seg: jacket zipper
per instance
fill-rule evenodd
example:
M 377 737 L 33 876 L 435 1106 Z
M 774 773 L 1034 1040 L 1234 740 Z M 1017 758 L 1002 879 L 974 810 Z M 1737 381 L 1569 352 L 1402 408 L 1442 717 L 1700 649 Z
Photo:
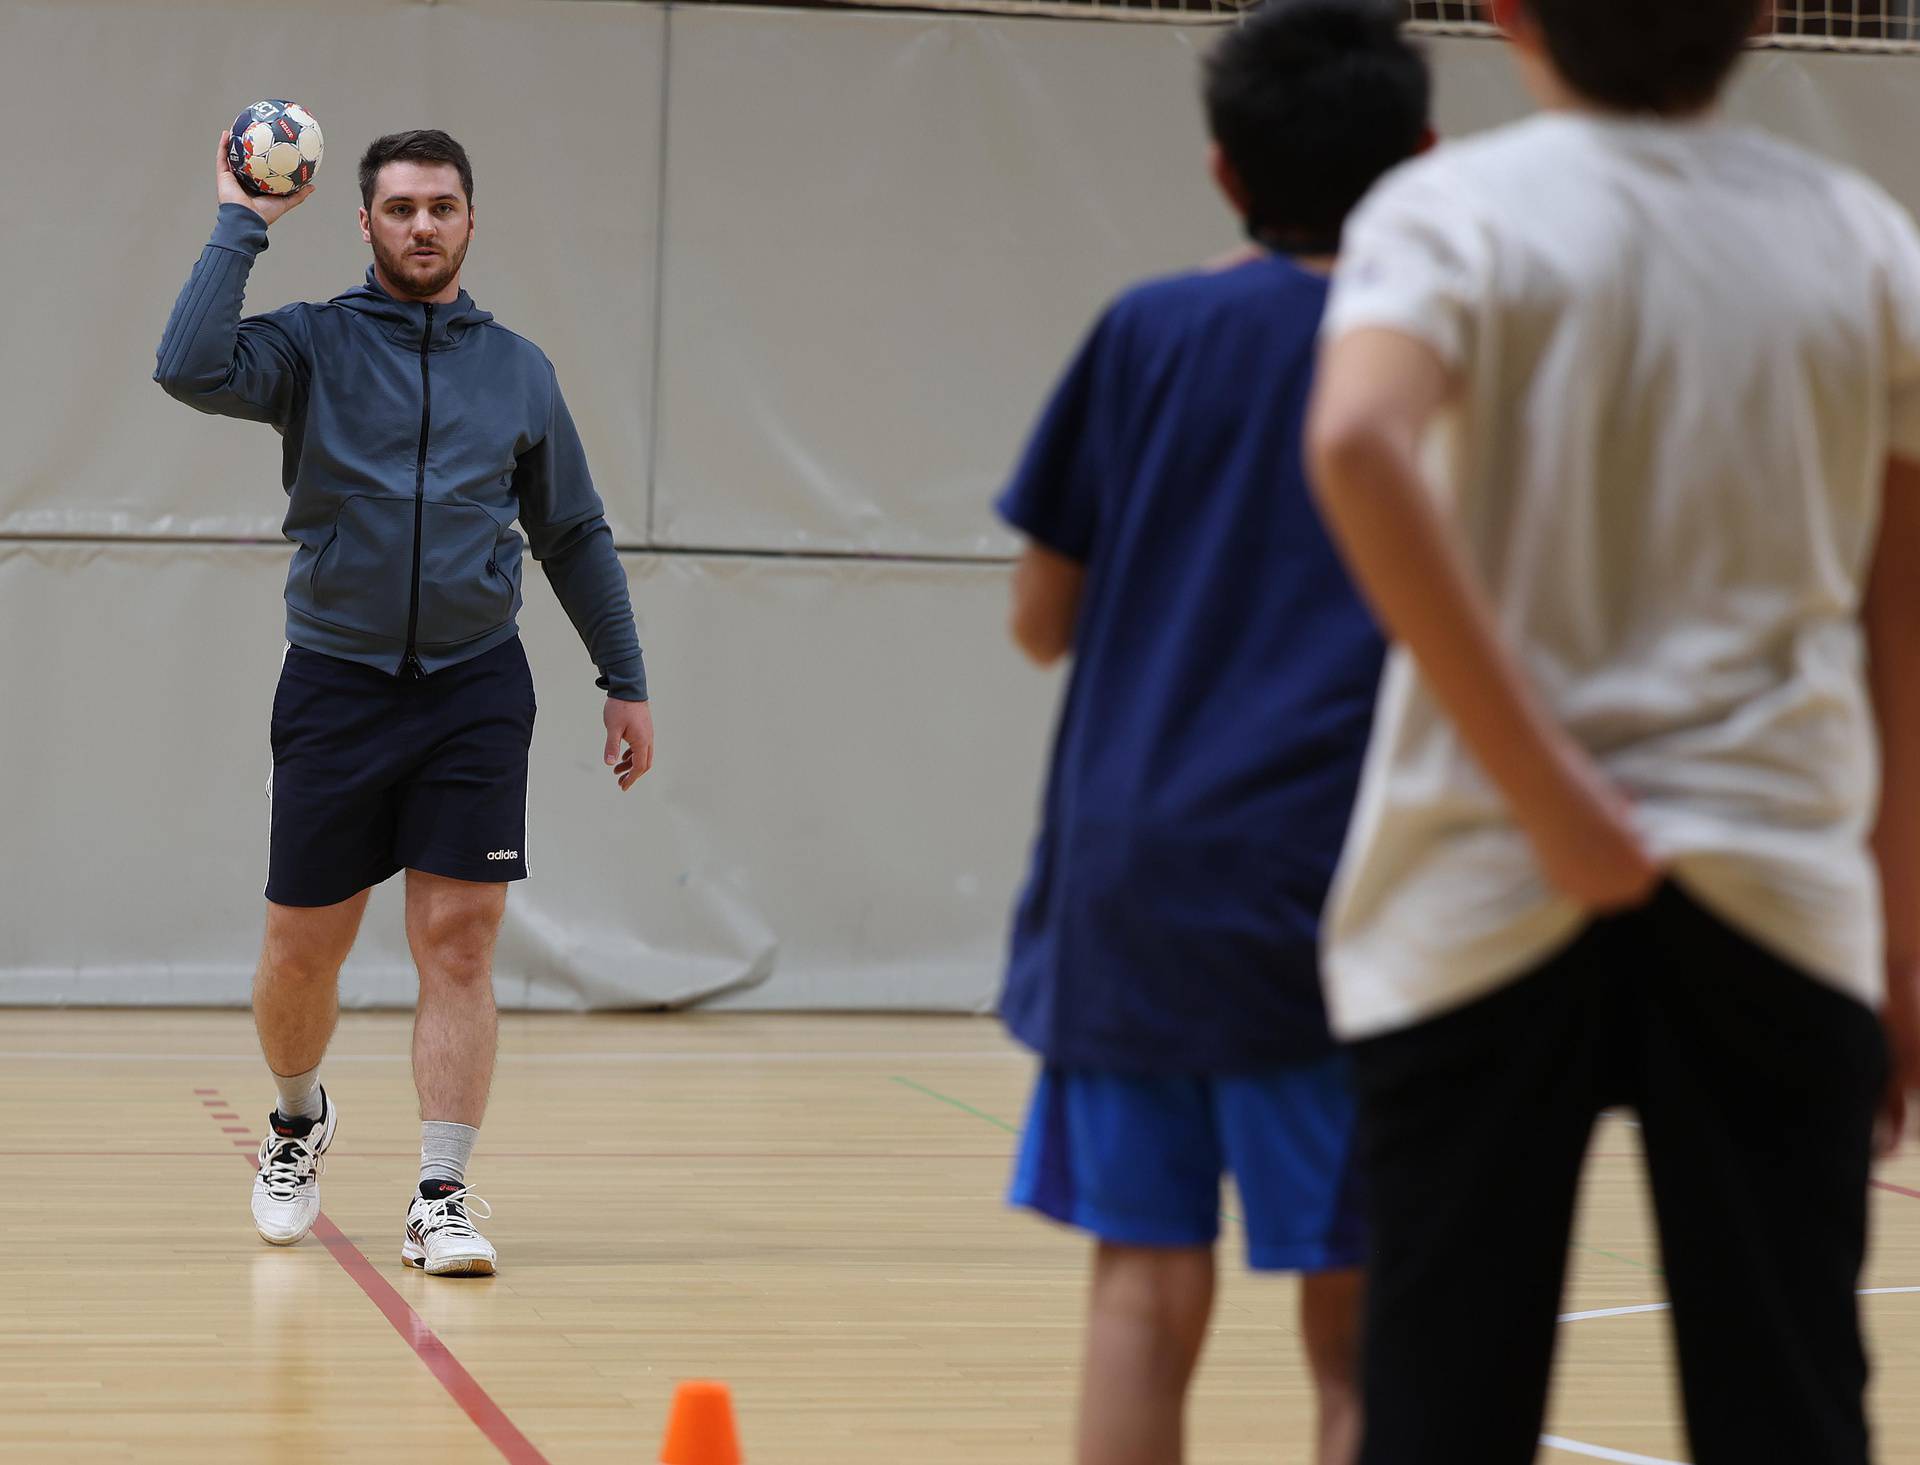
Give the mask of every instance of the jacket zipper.
M 424 487 L 431 415 L 429 356 L 434 306 L 429 302 L 425 307 L 425 325 L 420 350 L 420 367 L 422 390 L 422 407 L 416 465 L 414 531 L 411 586 L 406 651 L 400 671 L 402 675 L 415 679 L 423 678 L 426 673 L 415 652 L 420 605 Z

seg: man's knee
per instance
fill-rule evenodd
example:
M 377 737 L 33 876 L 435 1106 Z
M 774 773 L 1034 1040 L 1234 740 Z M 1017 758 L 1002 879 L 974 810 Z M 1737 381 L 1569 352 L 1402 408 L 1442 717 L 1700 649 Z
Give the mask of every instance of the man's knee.
M 318 950 L 293 944 L 270 945 L 262 959 L 263 975 L 276 982 L 304 987 L 326 986 L 337 981 L 343 960 L 328 950 Z
M 436 900 L 411 921 L 416 958 L 423 980 L 462 987 L 482 984 L 490 979 L 492 958 L 501 916 L 500 908 L 489 900 Z
M 490 982 L 492 965 L 493 932 L 462 928 L 451 928 L 424 939 L 418 957 L 418 965 L 423 982 L 460 988 L 481 986 Z
M 272 980 L 307 985 L 324 985 L 335 981 L 352 947 L 365 901 L 363 896 L 334 907 L 304 908 L 270 905 L 261 959 L 262 976 Z
M 491 990 L 491 962 L 488 956 L 463 953 L 422 962 L 419 967 L 423 988 L 465 993 Z

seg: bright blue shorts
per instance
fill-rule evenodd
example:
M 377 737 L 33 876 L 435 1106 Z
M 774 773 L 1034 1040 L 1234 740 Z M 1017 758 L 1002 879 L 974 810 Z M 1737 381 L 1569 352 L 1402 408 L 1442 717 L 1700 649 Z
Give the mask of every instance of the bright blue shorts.
M 1315 1272 L 1358 1267 L 1364 1258 L 1352 1097 L 1345 1056 L 1236 1076 L 1142 1078 L 1046 1066 L 1038 1079 L 1009 1200 L 1113 1244 L 1177 1248 L 1212 1246 L 1219 1236 L 1222 1174 L 1233 1175 L 1248 1241 L 1248 1262 L 1256 1270 Z

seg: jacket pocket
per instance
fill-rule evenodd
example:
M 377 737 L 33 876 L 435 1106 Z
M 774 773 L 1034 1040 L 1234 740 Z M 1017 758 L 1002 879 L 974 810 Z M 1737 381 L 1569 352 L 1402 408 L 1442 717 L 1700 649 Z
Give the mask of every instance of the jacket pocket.
M 331 536 L 323 543 L 307 577 L 307 605 L 298 607 L 321 621 L 383 640 L 404 642 L 407 628 L 413 530 L 413 499 L 356 495 L 341 502 Z
M 416 639 L 418 645 L 445 646 L 475 639 L 507 625 L 516 611 L 518 555 L 509 556 L 501 547 L 502 529 L 494 517 L 478 505 L 427 500 L 423 507 L 420 582 L 420 611 Z

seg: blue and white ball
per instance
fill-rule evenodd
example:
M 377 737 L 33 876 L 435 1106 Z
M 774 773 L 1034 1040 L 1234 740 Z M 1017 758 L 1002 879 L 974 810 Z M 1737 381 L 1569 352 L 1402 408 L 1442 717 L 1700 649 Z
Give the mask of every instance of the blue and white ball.
M 316 118 L 298 103 L 277 99 L 258 101 L 240 113 L 232 127 L 228 151 L 230 168 L 245 190 L 256 195 L 284 196 L 302 188 L 316 176 L 323 154 L 323 136 Z

